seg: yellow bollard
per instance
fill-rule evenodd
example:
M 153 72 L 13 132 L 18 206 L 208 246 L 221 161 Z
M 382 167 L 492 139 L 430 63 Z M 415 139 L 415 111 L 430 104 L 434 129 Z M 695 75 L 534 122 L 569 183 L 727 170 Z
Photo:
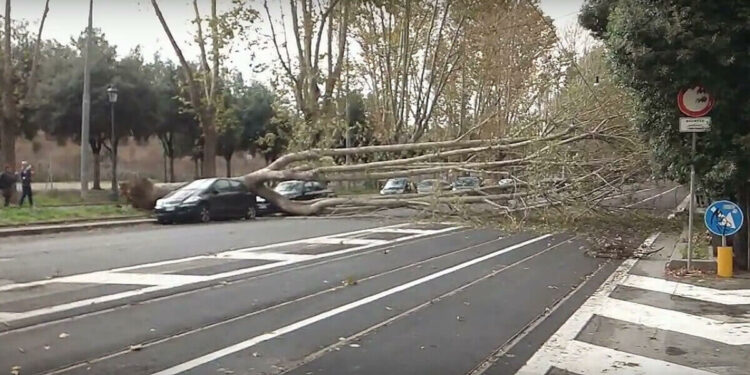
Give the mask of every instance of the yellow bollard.
M 731 247 L 721 246 L 717 248 L 717 275 L 720 277 L 733 277 L 733 248 Z

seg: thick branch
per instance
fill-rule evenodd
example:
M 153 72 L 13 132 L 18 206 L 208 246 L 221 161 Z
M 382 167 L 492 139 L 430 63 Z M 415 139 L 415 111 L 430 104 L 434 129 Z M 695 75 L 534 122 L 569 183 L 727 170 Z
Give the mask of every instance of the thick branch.
M 25 101 L 28 102 L 34 99 L 36 91 L 37 79 L 37 72 L 41 53 L 42 35 L 46 19 L 49 12 L 49 0 L 46 0 L 45 6 L 38 31 L 34 48 L 32 61 L 27 86 L 27 92 L 25 97 Z

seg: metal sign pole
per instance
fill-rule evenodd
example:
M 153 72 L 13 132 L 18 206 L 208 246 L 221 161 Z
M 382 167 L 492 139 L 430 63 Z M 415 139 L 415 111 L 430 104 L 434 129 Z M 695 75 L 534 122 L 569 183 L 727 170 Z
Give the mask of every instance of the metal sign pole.
M 693 223 L 695 206 L 695 170 L 694 161 L 696 150 L 696 142 L 697 137 L 694 131 L 692 134 L 691 163 L 689 195 L 690 193 L 689 209 L 688 238 L 688 247 L 687 268 L 689 272 L 692 268 L 693 246 Z

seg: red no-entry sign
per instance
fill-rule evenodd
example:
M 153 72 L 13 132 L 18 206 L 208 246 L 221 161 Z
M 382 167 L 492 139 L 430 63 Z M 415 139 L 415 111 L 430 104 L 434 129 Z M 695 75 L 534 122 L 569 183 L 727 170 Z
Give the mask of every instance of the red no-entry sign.
M 679 92 L 677 100 L 680 111 L 687 116 L 694 117 L 702 117 L 710 112 L 714 104 L 714 100 L 704 87 L 699 85 L 690 88 L 684 89 Z

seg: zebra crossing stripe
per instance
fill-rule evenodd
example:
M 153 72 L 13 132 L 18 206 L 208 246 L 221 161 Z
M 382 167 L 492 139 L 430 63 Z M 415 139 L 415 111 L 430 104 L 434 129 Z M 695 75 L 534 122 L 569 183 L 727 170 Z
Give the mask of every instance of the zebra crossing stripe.
M 529 361 L 517 374 L 522 375 L 543 375 L 553 366 L 563 370 L 584 375 L 593 374 L 624 375 L 716 375 L 715 373 L 624 352 L 609 348 L 573 340 L 568 342 L 560 348 L 544 348 L 538 352 L 544 360 Z
M 638 260 L 628 258 L 598 289 L 545 343 L 516 374 L 546 374 L 552 367 L 579 374 L 668 374 L 706 375 L 715 373 L 647 356 L 629 353 L 625 351 L 582 341 L 576 339 L 595 316 L 636 324 L 658 330 L 691 336 L 698 340 L 704 339 L 729 345 L 750 345 L 750 322 L 729 323 L 706 316 L 700 316 L 611 297 L 612 291 L 619 285 L 730 306 L 750 304 L 750 290 L 721 290 L 655 278 L 628 274 Z
M 637 275 L 629 275 L 620 285 L 658 292 L 666 293 L 682 297 L 727 305 L 739 305 L 750 304 L 750 289 L 725 290 L 699 286 L 662 279 Z
M 600 309 L 595 314 L 610 318 L 642 325 L 663 330 L 673 331 L 724 343 L 731 345 L 745 345 L 750 344 L 750 323 L 725 323 L 721 321 L 685 313 L 607 297 L 601 302 Z

